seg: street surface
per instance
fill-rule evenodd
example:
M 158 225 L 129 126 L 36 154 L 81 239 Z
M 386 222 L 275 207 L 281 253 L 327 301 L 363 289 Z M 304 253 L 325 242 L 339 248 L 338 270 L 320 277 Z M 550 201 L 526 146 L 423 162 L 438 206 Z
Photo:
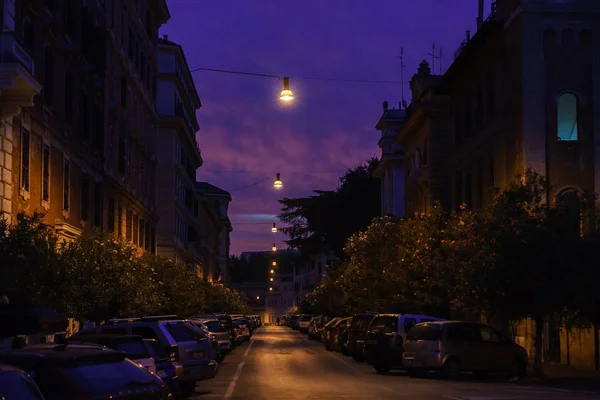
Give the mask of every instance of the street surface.
M 217 378 L 198 383 L 193 399 L 260 400 L 266 399 L 307 400 L 401 399 L 422 400 L 583 400 L 600 399 L 600 393 L 585 391 L 546 388 L 524 383 L 498 381 L 478 381 L 466 378 L 460 381 L 450 381 L 434 375 L 419 379 L 412 379 L 399 370 L 384 376 L 378 375 L 370 365 L 356 362 L 338 353 L 327 352 L 321 343 L 308 340 L 306 336 L 285 327 L 263 327 L 255 332 L 251 341 L 239 347 L 224 360 Z

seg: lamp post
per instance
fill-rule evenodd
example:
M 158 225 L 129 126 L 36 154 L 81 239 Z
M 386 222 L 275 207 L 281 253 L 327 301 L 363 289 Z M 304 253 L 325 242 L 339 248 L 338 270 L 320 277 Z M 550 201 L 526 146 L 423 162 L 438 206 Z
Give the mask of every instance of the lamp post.
M 278 189 L 282 188 L 283 185 L 281 180 L 280 173 L 276 173 L 276 180 L 274 182 L 274 188 Z
M 272 225 L 271 232 L 273 233 L 277 233 L 278 229 L 277 231 L 276 223 L 273 223 Z
M 294 98 L 293 92 L 290 90 L 289 83 L 289 77 L 283 77 L 283 89 L 280 94 L 280 100 L 287 102 L 292 101 Z

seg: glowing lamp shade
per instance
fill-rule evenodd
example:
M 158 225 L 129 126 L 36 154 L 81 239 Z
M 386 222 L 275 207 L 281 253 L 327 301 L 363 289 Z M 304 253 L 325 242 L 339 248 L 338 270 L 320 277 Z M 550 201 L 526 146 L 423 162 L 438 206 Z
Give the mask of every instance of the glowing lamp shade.
M 274 289 L 271 287 L 270 286 L 269 291 L 272 291 Z
M 278 189 L 282 187 L 283 185 L 280 177 L 280 173 L 276 173 L 276 179 L 273 184 L 276 189 Z
M 273 268 L 272 270 L 271 268 L 270 273 L 273 274 L 274 272 Z
M 271 231 L 272 233 L 276 233 L 277 231 L 276 223 L 273 223 L 272 226 Z
M 271 283 L 274 279 L 272 278 L 270 278 Z
M 293 92 L 290 90 L 289 85 L 289 77 L 284 77 L 283 80 L 283 89 L 280 94 L 280 100 L 287 102 L 292 101 L 294 98 Z
M 277 251 L 276 244 L 274 243 L 273 242 L 272 251 Z
M 256 296 L 256 299 L 259 300 L 260 298 L 260 296 Z
M 277 264 L 276 261 L 273 261 L 272 264 L 274 266 L 278 265 Z

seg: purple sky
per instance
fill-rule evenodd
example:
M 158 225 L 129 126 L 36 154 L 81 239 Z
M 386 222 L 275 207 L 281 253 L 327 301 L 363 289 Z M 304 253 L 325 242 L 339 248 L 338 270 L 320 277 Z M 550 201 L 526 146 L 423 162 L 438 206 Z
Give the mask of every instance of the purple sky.
M 167 0 L 172 18 L 160 32 L 183 46 L 190 68 L 204 67 L 290 76 L 290 86 L 296 98 L 292 105 L 283 107 L 277 99 L 282 83 L 274 79 L 200 71 L 193 74 L 203 106 L 197 114 L 201 129 L 197 135 L 205 163 L 196 175 L 199 181 L 207 181 L 231 192 L 233 199 L 229 211 L 233 223 L 232 252 L 270 250 L 273 241 L 282 249 L 285 235 L 270 233 L 270 225 L 251 225 L 256 222 L 271 224 L 280 210 L 279 198 L 307 196 L 315 189 L 334 189 L 345 169 L 380 153 L 377 144 L 379 134 L 374 127 L 382 112 L 382 100 L 388 100 L 391 108 L 401 100 L 401 84 L 323 82 L 298 78 L 311 77 L 400 81 L 400 47 L 404 46 L 405 82 L 409 81 L 421 60 L 431 61 L 432 42 L 443 49 L 443 67 L 450 65 L 455 50 L 469 28 L 474 32 L 478 0 L 305 0 L 301 1 L 281 0 Z M 271 186 L 277 172 L 281 172 L 284 187 L 277 191 Z M 265 182 L 247 188 L 234 190 L 266 178 Z M 405 84 L 405 98 L 410 100 L 409 85 Z M 489 0 L 485 0 L 485 16 L 489 14 Z M 440 66 L 436 60 L 436 74 Z

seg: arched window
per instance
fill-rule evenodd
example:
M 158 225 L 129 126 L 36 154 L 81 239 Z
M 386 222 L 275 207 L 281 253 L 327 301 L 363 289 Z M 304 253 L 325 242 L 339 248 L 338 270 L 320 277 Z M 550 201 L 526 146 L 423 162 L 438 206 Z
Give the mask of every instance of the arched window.
M 581 213 L 582 207 L 579 195 L 574 190 L 569 190 L 564 192 L 559 196 L 558 201 L 559 205 L 563 210 L 566 224 L 569 231 L 578 236 L 581 234 Z
M 557 138 L 562 141 L 571 141 L 578 140 L 578 101 L 577 96 L 572 93 L 566 92 L 558 96 L 557 101 Z

